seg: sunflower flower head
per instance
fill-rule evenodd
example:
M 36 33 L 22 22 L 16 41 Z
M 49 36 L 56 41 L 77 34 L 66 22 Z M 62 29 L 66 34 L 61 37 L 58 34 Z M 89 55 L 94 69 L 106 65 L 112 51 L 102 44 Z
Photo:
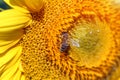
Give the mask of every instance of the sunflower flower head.
M 0 25 L 0 80 L 107 80 L 105 79 L 112 80 L 119 80 L 120 78 L 120 38 L 120 18 L 117 16 L 120 16 L 120 0 L 5 0 L 0 3 L 0 20 L 1 18 Z

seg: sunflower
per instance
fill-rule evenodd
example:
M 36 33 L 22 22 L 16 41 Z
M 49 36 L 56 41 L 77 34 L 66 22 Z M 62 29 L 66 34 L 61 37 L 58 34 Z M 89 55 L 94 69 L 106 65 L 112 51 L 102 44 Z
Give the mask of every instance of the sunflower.
M 0 20 L 1 18 L 0 25 L 0 80 L 106 80 L 104 79 L 111 80 L 120 80 L 120 17 L 119 19 L 120 13 L 120 0 L 62 0 L 3 0 L 5 1 L 0 0 Z

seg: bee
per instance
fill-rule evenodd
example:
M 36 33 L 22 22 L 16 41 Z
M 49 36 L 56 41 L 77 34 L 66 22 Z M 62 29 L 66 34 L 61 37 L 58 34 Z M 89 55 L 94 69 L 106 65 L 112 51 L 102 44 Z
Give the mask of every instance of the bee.
M 63 52 L 67 53 L 70 47 L 68 39 L 70 39 L 68 37 L 68 33 L 67 32 L 63 32 L 62 35 L 62 42 L 60 48 L 60 52 L 62 52 L 63 54 Z

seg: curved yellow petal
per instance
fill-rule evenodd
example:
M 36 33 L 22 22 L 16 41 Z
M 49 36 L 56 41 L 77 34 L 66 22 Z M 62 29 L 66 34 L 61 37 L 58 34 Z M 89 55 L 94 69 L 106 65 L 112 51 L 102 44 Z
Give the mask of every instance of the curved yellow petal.
M 30 14 L 26 14 L 18 11 L 19 10 L 12 9 L 8 9 L 10 10 L 6 10 L 2 12 L 0 12 L 0 20 L 1 18 L 0 23 L 0 54 L 4 53 L 4 52 L 16 44 L 17 44 L 23 34 L 23 30 L 22 29 L 29 25 L 29 24 L 31 20 L 31 16 Z
M 20 56 L 22 51 L 22 47 L 20 46 L 16 46 L 18 47 L 15 47 L 10 50 L 4 55 L 3 56 L 2 58 L 0 55 L 0 71 L 1 69 L 0 74 L 0 80 L 10 80 L 12 77 L 12 80 L 16 80 L 14 79 L 18 80 L 19 77 L 19 80 L 20 80 L 20 76 L 22 75 L 22 71 L 19 69 L 19 65 L 21 61 L 20 60 Z M 2 68 L 3 65 L 4 68 Z
M 19 62 L 18 68 L 17 69 L 13 76 L 9 79 L 12 80 L 19 80 L 23 77 L 20 77 L 24 74 L 23 73 L 22 74 L 23 70 L 19 69 L 23 67 L 19 65 L 21 64 L 20 57 L 21 53 L 22 49 L 21 49 L 13 60 L 7 65 L 6 69 L 10 69 L 8 68 L 12 66 L 17 62 Z
M 21 76 L 21 71 L 18 69 L 15 74 L 14 74 L 10 80 L 20 80 Z
M 23 75 L 25 74 L 21 73 L 24 71 L 22 69 L 22 72 L 20 68 L 22 68 L 22 65 L 20 65 L 15 73 L 10 80 L 21 80 Z M 20 61 L 19 64 L 22 64 L 20 62 L 22 61 Z M 25 78 L 23 79 L 25 80 Z
M 43 0 L 24 0 L 25 3 L 28 9 L 29 10 L 33 12 L 37 12 L 40 11 L 43 6 L 44 2 Z
M 19 65 L 19 69 L 21 72 L 25 72 L 24 71 L 22 64 L 22 60 Z M 22 50 L 21 49 L 21 51 L 22 51 Z M 21 59 L 21 58 L 20 57 L 20 59 Z
M 13 42 L 14 41 L 6 41 L 0 40 L 0 47 L 3 46 L 7 45 Z
M 24 12 L 27 12 L 28 9 L 30 12 L 39 12 L 43 6 L 44 2 L 43 0 L 3 0 L 12 7 Z
M 23 34 L 23 30 L 21 30 L 23 29 L 19 30 L 8 32 L 4 33 L 6 32 L 2 33 L 4 32 L 0 32 L 0 42 L 6 41 L 17 40 L 15 39 L 21 38 L 22 34 Z M 3 43 L 0 43 L 1 44 L 3 45 Z M 3 41 L 1 41 L 1 40 L 2 40 Z M 1 45 L 0 44 L 0 46 L 1 46 Z
M 19 80 L 25 80 L 25 75 L 21 75 L 21 79 Z
M 3 46 L 0 47 L 0 54 L 4 54 L 6 51 L 19 42 L 20 39 L 16 40 L 7 45 Z M 0 63 L 0 65 L 1 65 L 1 64 Z
M 0 56 L 0 68 L 4 65 L 8 63 L 9 61 L 13 59 L 15 55 L 17 55 L 18 52 L 21 51 L 21 47 L 19 46 L 14 48 L 13 48 L 7 52 L 3 55 Z
M 22 51 L 22 47 L 20 47 L 18 48 L 20 49 L 15 52 L 16 53 L 12 59 L 13 60 L 11 60 L 6 64 L 4 64 L 5 66 L 3 70 L 4 71 L 11 67 L 12 66 L 20 59 Z M 19 63 L 19 70 L 22 72 L 24 71 L 20 69 L 22 69 L 22 66 L 20 66 L 21 63 Z M 13 49 L 12 48 L 12 50 L 13 50 Z
M 24 28 L 30 24 L 31 20 L 31 15 L 28 13 L 22 12 L 16 9 L 11 9 L 7 10 L 0 12 L 0 20 L 1 18 L 0 23 L 0 80 L 11 80 L 9 79 L 15 80 L 19 80 L 21 79 L 22 71 L 23 70 L 19 69 L 20 62 L 20 58 L 22 51 L 22 47 L 20 46 L 16 46 L 16 45 L 19 41 L 20 40 L 22 35 L 23 35 L 23 28 Z
M 0 23 L 0 31 L 3 31 L 1 30 L 5 31 L 5 29 L 9 29 L 8 30 L 12 28 L 13 29 L 15 29 L 22 28 L 28 24 L 31 19 L 31 15 L 30 14 L 26 14 L 14 9 L 8 9 L 10 10 L 6 10 L 0 13 L 0 20 L 1 18 Z M 17 27 L 16 28 L 16 26 L 17 26 Z
M 0 54 L 3 54 L 9 49 L 13 46 L 17 44 L 21 38 L 23 34 L 23 30 L 21 29 L 22 30 L 17 30 L 12 32 L 8 32 L 4 33 L 0 32 Z
M 25 13 L 29 13 L 29 11 L 27 10 L 25 5 L 23 1 L 25 0 L 4 0 L 7 4 L 13 8 Z
M 11 67 L 4 72 L 3 73 L 0 78 L 0 80 L 10 80 L 10 79 L 16 72 L 18 68 L 19 62 L 19 61 L 16 63 Z

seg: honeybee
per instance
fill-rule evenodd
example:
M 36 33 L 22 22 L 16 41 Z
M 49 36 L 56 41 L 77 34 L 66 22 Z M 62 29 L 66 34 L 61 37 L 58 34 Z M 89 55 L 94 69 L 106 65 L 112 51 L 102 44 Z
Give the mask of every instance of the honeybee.
M 68 35 L 68 33 L 67 32 L 63 32 L 62 35 L 62 42 L 60 48 L 60 52 L 63 52 L 67 53 L 70 47 L 69 42 L 68 38 L 69 40 Z

